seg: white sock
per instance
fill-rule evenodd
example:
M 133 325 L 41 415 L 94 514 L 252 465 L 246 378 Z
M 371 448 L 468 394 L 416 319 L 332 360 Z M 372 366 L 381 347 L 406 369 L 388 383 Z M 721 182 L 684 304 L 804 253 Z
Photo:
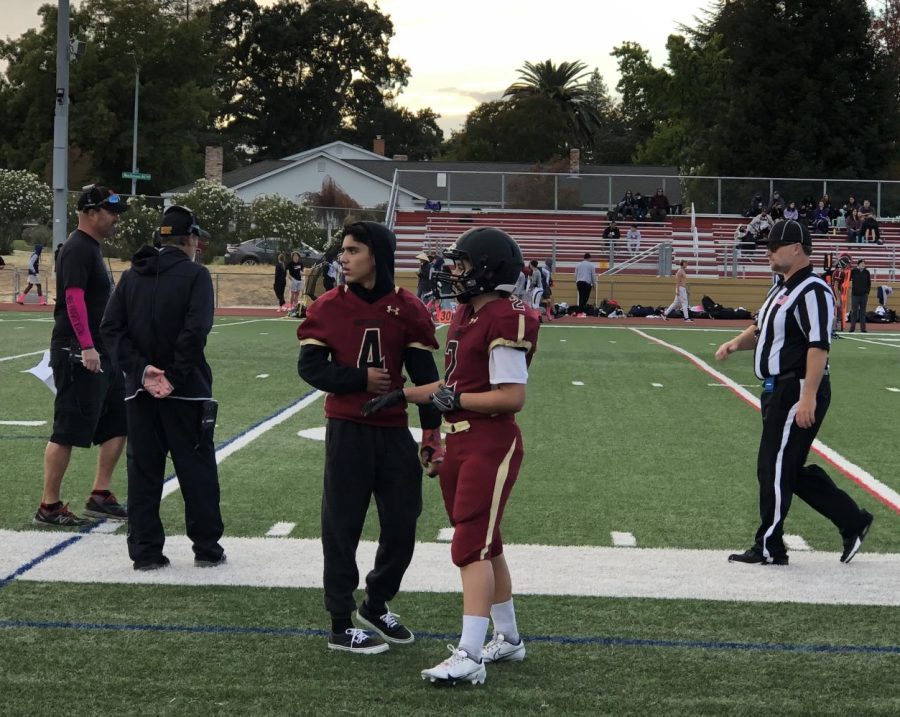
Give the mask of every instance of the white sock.
M 501 633 L 505 636 L 507 641 L 514 644 L 519 642 L 520 637 L 517 628 L 513 599 L 511 597 L 508 601 L 492 605 L 491 610 L 491 616 L 494 626 L 495 633 Z
M 478 616 L 463 615 L 463 629 L 459 644 L 459 649 L 463 650 L 467 653 L 469 657 L 476 661 L 480 661 L 489 623 L 489 618 Z

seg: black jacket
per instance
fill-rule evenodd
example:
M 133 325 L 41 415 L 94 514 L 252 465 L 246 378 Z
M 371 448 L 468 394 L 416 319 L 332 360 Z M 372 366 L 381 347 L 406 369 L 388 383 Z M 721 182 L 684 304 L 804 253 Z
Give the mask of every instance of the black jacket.
M 214 301 L 211 277 L 204 266 L 192 262 L 179 247 L 165 246 L 159 250 L 151 246 L 143 246 L 132 258 L 132 268 L 124 273 L 109 301 L 101 323 L 101 331 L 114 364 L 125 374 L 127 397 L 132 397 L 141 389 L 144 370 L 149 364 L 162 369 L 173 386 L 172 398 L 197 399 L 211 398 L 212 374 L 204 354 L 205 344 L 213 323 Z
M 870 293 L 871 285 L 871 279 L 870 272 L 866 269 L 854 268 L 851 272 L 851 294 L 855 296 L 866 296 Z

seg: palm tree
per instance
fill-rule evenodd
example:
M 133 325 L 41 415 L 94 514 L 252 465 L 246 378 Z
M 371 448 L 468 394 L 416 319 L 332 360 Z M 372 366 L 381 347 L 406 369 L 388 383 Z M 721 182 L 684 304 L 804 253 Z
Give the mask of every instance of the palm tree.
M 536 96 L 542 96 L 556 103 L 567 118 L 570 127 L 576 137 L 582 141 L 589 144 L 601 123 L 598 109 L 590 104 L 586 78 L 590 75 L 586 65 L 581 62 L 562 62 L 556 66 L 550 59 L 536 64 L 527 61 L 519 71 L 519 81 L 507 88 L 503 95 L 515 101 Z

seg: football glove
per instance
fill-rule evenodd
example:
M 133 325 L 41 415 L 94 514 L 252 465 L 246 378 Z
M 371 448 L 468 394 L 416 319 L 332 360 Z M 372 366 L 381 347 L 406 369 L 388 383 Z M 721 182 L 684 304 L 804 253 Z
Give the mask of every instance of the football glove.
M 425 469 L 426 473 L 429 477 L 433 477 L 437 475 L 444 458 L 444 450 L 441 441 L 440 431 L 437 427 L 433 429 L 423 429 L 419 455 L 421 462 Z
M 361 411 L 363 416 L 371 416 L 385 409 L 405 402 L 406 400 L 402 389 L 398 389 L 378 396 L 366 402 L 363 406 Z
M 430 399 L 433 405 L 442 413 L 444 413 L 461 409 L 460 402 L 460 395 L 452 388 L 446 385 L 442 385 L 439 389 L 430 395 Z

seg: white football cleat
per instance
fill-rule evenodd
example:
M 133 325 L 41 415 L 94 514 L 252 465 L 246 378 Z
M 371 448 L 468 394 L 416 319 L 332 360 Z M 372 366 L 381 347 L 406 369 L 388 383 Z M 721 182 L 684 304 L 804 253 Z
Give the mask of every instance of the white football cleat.
M 422 679 L 429 680 L 433 683 L 441 683 L 454 685 L 460 682 L 469 682 L 473 684 L 483 684 L 486 678 L 486 669 L 483 661 L 475 661 L 463 650 L 457 648 L 452 645 L 447 645 L 452 655 L 434 668 L 423 670 L 421 674 Z
M 514 644 L 506 640 L 506 636 L 501 633 L 495 633 L 490 641 L 484 646 L 482 658 L 485 663 L 492 663 L 510 661 L 520 661 L 524 660 L 526 653 L 524 642 L 520 637 L 519 642 Z

